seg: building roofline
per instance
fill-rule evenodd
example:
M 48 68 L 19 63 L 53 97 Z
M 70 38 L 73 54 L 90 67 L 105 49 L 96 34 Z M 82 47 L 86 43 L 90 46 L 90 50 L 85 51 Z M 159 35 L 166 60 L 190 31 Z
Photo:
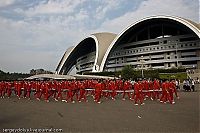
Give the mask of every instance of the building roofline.
M 155 19 L 160 18 L 173 20 L 178 22 L 184 25 L 190 29 L 200 38 L 200 24 L 198 24 L 190 20 L 185 19 L 180 17 L 174 16 L 160 15 L 156 15 L 154 16 L 146 17 L 139 20 L 133 23 L 120 32 L 113 41 L 108 48 L 104 56 L 100 66 L 100 71 L 103 71 L 106 61 L 111 50 L 120 37 L 127 31 L 131 28 L 138 24 L 151 19 Z

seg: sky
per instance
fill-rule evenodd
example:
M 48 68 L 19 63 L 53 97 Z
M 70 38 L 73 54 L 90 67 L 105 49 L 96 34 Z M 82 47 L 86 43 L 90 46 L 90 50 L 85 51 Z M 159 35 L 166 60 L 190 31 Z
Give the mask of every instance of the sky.
M 199 0 L 0 0 L 0 70 L 7 72 L 20 72 L 27 73 L 32 69 L 37 69 L 42 68 L 46 70 L 55 71 L 56 67 L 67 48 L 78 44 L 83 39 L 93 33 L 102 32 L 109 32 L 118 34 L 132 23 L 145 17 L 156 15 L 170 15 L 182 17 L 192 20 L 198 23 L 200 19 L 199 14 Z

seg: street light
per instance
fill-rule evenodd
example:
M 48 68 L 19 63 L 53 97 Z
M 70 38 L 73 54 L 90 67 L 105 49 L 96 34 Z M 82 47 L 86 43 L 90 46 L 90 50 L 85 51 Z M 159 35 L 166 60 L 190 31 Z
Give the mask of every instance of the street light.
M 143 68 L 145 61 L 143 60 L 143 56 L 141 56 L 141 61 L 140 59 L 141 66 L 142 78 L 144 78 Z
M 178 69 L 178 51 L 177 53 L 178 46 L 176 42 L 176 55 L 177 67 Z

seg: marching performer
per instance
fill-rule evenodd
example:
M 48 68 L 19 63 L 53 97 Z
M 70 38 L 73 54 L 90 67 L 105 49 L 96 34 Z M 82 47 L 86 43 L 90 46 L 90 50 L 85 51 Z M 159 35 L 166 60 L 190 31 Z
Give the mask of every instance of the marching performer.
M 143 96 L 141 84 L 143 84 L 139 81 L 137 82 L 135 82 L 134 85 L 134 94 L 132 95 L 135 95 L 135 100 L 134 98 L 135 102 L 135 105 L 138 105 L 138 100 L 140 100 L 141 105 L 144 105 L 143 100 Z

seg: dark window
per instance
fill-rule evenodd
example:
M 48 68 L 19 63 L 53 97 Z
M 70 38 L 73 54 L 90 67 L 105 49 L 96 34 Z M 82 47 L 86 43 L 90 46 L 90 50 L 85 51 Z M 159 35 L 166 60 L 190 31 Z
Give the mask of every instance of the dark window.
M 190 65 L 197 64 L 197 61 L 186 61 L 182 62 L 182 65 Z
M 182 38 L 181 37 L 180 42 L 189 41 L 197 40 L 197 38 L 195 37 L 190 37 L 186 38 Z
M 152 67 L 157 66 L 164 66 L 164 63 L 156 63 L 152 64 Z
M 164 40 L 163 43 L 166 44 L 167 42 L 167 40 Z

